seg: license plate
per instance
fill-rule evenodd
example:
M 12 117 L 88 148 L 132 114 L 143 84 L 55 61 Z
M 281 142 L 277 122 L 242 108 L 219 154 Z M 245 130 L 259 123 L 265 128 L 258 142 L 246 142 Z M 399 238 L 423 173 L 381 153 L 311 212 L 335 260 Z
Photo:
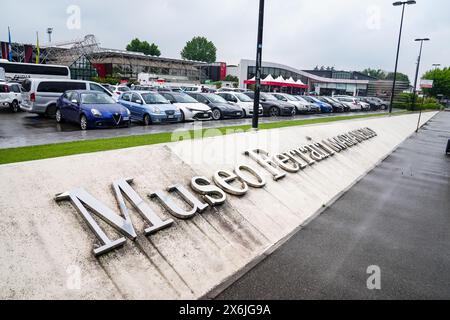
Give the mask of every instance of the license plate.
M 168 119 L 173 119 L 174 117 L 174 115 L 170 115 L 169 114 Z
M 129 117 L 124 117 L 123 119 L 124 121 L 128 121 L 129 119 Z

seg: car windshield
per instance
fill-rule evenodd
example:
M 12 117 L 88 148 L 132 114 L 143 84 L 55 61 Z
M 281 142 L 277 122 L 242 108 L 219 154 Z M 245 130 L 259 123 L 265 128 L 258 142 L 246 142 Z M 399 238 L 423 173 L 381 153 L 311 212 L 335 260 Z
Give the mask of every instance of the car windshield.
M 271 95 L 265 93 L 261 93 L 261 97 L 262 97 L 268 101 L 277 101 L 279 100 L 275 97 Z
M 236 97 L 242 102 L 252 102 L 253 100 L 251 98 L 244 94 L 240 93 L 239 94 L 235 94 Z
M 186 94 L 174 94 L 173 96 L 175 99 L 177 103 L 197 103 L 199 102 L 190 96 Z
M 84 104 L 115 104 L 116 102 L 110 97 L 107 94 L 99 92 L 92 92 L 88 93 L 82 93 L 81 96 L 81 102 Z
M 130 91 L 130 88 L 126 87 L 121 86 L 123 87 L 118 87 L 117 90 L 121 92 L 126 92 Z
M 297 101 L 297 99 L 295 99 L 295 97 L 291 95 L 287 94 L 284 96 L 290 101 Z
M 206 96 L 211 102 L 216 103 L 227 103 L 227 101 L 222 97 L 215 94 L 205 94 L 205 98 Z
M 141 95 L 146 105 L 147 104 L 169 104 L 170 102 L 161 95 L 157 93 L 145 93 Z
M 297 96 L 294 97 L 299 101 L 304 102 L 309 102 L 307 101 L 302 97 L 298 96 Z
M 306 99 L 305 100 L 311 103 L 315 103 L 316 101 L 310 97 L 306 96 L 302 98 Z

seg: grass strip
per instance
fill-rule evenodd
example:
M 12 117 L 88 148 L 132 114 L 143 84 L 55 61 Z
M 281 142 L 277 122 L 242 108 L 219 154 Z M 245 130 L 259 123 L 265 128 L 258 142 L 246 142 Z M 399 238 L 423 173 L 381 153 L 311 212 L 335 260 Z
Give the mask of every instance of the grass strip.
M 128 136 L 100 139 L 76 141 L 70 142 L 2 149 L 0 149 L 0 164 L 5 164 L 37 160 L 104 151 L 172 142 L 173 136 L 172 132 Z M 260 124 L 261 130 L 307 125 L 365 118 L 384 117 L 388 113 L 380 113 L 376 114 L 347 116 L 327 117 L 320 118 L 292 120 Z M 178 133 L 178 136 L 182 136 L 186 139 L 195 139 L 199 137 L 204 137 L 206 131 L 208 137 L 228 134 L 245 131 L 251 129 L 251 125 L 243 125 L 241 126 L 232 126 L 216 128 L 211 128 L 194 131 L 192 130 Z M 394 113 L 393 115 L 402 115 L 410 112 L 403 111 Z

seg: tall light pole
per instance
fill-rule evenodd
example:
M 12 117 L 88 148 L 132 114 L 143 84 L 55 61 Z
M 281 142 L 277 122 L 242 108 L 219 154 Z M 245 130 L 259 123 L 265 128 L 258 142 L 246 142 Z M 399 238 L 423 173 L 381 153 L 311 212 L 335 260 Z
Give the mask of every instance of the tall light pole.
M 49 27 L 48 29 L 47 27 L 47 33 L 49 37 L 49 42 L 50 44 L 52 40 L 52 36 L 51 38 L 53 32 L 53 28 Z
M 261 76 L 262 54 L 263 31 L 264 13 L 264 0 L 260 0 L 259 9 L 258 31 L 257 44 L 256 67 L 256 71 L 255 78 L 256 82 L 255 86 L 254 103 L 254 107 L 252 123 L 252 128 L 256 130 L 257 128 L 258 130 L 259 112 L 260 99 L 261 83 Z
M 431 39 L 427 38 L 417 38 L 419 39 L 415 39 L 415 41 L 420 42 L 420 48 L 416 71 L 415 78 L 413 96 L 413 101 L 412 110 L 415 110 L 416 99 L 417 87 L 418 76 L 419 72 L 421 57 L 422 53 L 423 43 L 424 41 L 428 41 Z M 420 124 L 422 108 L 420 108 L 418 122 L 416 132 L 418 132 Z
M 393 6 L 402 6 L 402 11 L 400 27 L 396 57 L 396 59 L 394 73 L 393 85 L 392 90 L 390 104 L 389 109 L 389 113 L 392 113 L 393 102 L 394 102 L 395 89 L 397 74 L 398 63 L 399 55 L 401 40 L 403 24 L 405 5 L 411 5 L 416 4 L 416 1 L 399 1 L 394 3 L 393 2 Z

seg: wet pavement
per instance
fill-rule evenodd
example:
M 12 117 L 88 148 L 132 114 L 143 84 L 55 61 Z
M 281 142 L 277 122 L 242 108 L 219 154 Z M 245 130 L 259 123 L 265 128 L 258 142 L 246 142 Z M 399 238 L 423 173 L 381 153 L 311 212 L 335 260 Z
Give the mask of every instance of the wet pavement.
M 450 208 L 450 156 L 445 156 L 445 150 L 450 134 L 450 112 L 442 112 L 436 116 L 418 133 L 408 139 L 390 156 L 344 195 L 321 215 L 296 234 L 291 239 L 220 295 L 218 299 L 285 299 L 289 300 L 306 299 L 450 299 Z M 369 290 L 367 284 L 369 275 L 368 266 L 379 267 L 381 289 Z
M 9 109 L 4 108 L 0 110 L 0 148 L 11 148 L 24 146 L 48 144 L 54 143 L 93 139 L 97 139 L 167 132 L 171 132 L 178 129 L 183 129 L 187 130 L 194 129 L 194 122 L 186 123 L 155 125 L 145 127 L 138 123 L 133 123 L 130 128 L 120 128 L 89 130 L 84 132 L 80 130 L 78 126 L 69 123 L 59 124 L 53 119 L 39 117 L 38 115 L 22 112 L 15 114 L 10 112 Z M 334 116 L 345 116 L 358 114 L 377 113 L 375 112 L 358 112 L 356 113 L 322 114 L 308 115 L 300 115 L 293 117 L 288 117 L 270 118 L 264 117 L 260 119 L 261 123 L 303 119 L 307 119 Z M 213 128 L 237 125 L 251 125 L 252 118 L 244 119 L 231 119 L 227 120 L 202 122 L 202 128 Z

